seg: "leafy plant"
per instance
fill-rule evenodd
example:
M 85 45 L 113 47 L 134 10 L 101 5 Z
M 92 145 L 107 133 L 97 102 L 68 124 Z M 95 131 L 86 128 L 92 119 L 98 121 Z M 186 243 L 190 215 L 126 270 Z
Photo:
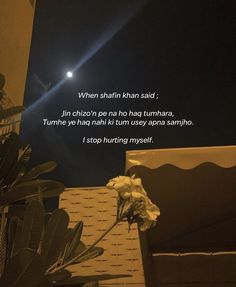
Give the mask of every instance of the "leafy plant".
M 63 209 L 56 209 L 51 215 L 47 223 L 45 223 L 45 215 L 42 204 L 39 201 L 33 200 L 27 206 L 25 210 L 23 220 L 13 216 L 9 221 L 8 236 L 8 245 L 6 257 L 6 267 L 0 281 L 0 286 L 8 287 L 13 286 L 21 287 L 26 286 L 34 287 L 43 286 L 83 286 L 89 282 L 122 277 L 127 275 L 111 275 L 107 274 L 95 276 L 82 276 L 72 277 L 72 274 L 64 268 L 60 268 L 72 258 L 78 257 L 74 264 L 83 262 L 94 258 L 103 254 L 104 250 L 98 246 L 88 250 L 81 240 L 83 226 L 83 222 L 78 222 L 73 229 L 68 228 L 69 218 L 68 214 Z
M 0 142 L 0 211 L 1 215 L 0 236 L 0 286 L 9 287 L 35 287 L 68 286 L 86 287 L 99 286 L 97 281 L 130 276 L 128 275 L 114 275 L 106 274 L 95 276 L 79 276 L 73 277 L 66 267 L 72 264 L 77 264 L 94 258 L 103 254 L 104 250 L 94 245 L 87 247 L 81 240 L 83 228 L 83 221 L 78 222 L 73 229 L 68 227 L 69 217 L 67 213 L 61 209 L 54 210 L 51 214 L 45 213 L 43 206 L 43 199 L 58 196 L 64 191 L 64 185 L 58 181 L 38 179 L 39 176 L 53 170 L 56 166 L 55 162 L 46 162 L 28 170 L 27 166 L 31 153 L 31 147 L 28 145 L 22 145 L 18 136 L 15 132 L 1 135 Z M 0 120 L 13 115 L 21 111 L 21 106 L 4 111 L 0 109 Z

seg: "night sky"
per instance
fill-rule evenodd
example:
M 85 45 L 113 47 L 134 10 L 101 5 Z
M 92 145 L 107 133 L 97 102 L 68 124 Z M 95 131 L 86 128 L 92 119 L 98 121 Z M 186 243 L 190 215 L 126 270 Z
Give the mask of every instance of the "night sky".
M 57 170 L 49 176 L 62 181 L 68 186 L 95 186 L 104 185 L 110 178 L 124 173 L 125 157 L 125 150 L 130 149 L 231 145 L 236 144 L 235 71 L 235 34 L 233 20 L 235 13 L 235 1 L 223 0 L 164 0 L 142 1 L 92 0 L 88 1 L 72 0 L 37 0 L 37 2 L 24 105 L 28 107 L 43 95 L 44 91 L 37 78 L 46 84 L 51 83 L 51 89 L 63 79 L 67 70 L 72 69 L 83 59 L 87 59 L 83 65 L 76 71 L 73 79 L 67 81 L 53 94 L 47 97 L 30 112 L 24 115 L 21 134 L 24 141 L 30 143 L 33 148 L 31 165 L 54 159 L 58 164 Z M 183 118 L 190 118 L 196 123 L 193 127 L 120 128 L 82 128 L 46 127 L 41 124 L 43 118 L 59 118 L 62 109 L 92 109 L 100 110 L 132 109 L 147 110 L 171 110 Z M 78 100 L 77 93 L 84 91 L 98 93 L 102 92 L 127 91 L 134 93 L 159 91 L 160 101 L 124 101 Z M 80 139 L 84 136 L 112 136 L 135 137 L 154 136 L 154 143 L 147 145 L 83 145 Z

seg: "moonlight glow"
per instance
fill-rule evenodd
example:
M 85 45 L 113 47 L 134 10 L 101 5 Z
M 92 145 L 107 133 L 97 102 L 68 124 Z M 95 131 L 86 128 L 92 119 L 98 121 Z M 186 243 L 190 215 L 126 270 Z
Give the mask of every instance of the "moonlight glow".
M 68 78 L 72 78 L 73 77 L 73 73 L 70 71 L 68 71 L 66 75 L 67 75 Z

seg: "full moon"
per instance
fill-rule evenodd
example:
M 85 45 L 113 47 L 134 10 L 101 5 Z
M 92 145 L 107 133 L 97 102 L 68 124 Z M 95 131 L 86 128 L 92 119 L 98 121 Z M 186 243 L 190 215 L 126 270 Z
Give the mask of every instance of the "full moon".
M 72 78 L 73 77 L 73 73 L 70 71 L 68 71 L 66 75 L 67 75 L 68 78 Z

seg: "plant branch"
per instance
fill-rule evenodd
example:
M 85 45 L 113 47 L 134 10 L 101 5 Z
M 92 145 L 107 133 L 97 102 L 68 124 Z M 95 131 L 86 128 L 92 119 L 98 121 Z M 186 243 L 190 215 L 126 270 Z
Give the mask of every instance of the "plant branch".
M 59 271 L 74 263 L 79 259 L 86 254 L 94 247 L 116 226 L 122 219 L 117 219 L 100 237 L 91 245 L 82 252 L 64 264 L 53 270 L 52 273 L 58 272 Z M 46 272 L 49 273 L 50 273 L 51 268 L 48 268 L 50 269 Z

